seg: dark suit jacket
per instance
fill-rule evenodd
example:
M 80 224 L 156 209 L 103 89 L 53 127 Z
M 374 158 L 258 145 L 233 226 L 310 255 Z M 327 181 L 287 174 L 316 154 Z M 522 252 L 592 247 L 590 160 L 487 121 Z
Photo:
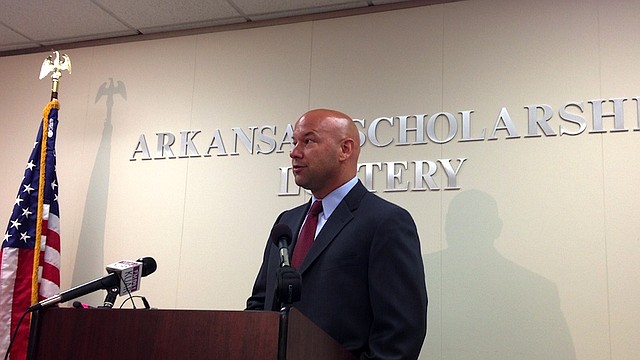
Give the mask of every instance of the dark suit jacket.
M 294 306 L 326 332 L 361 359 L 416 359 L 426 336 L 426 320 L 427 298 L 422 258 L 416 227 L 412 218 L 407 211 L 369 192 L 359 181 L 338 206 L 324 225 L 299 270 L 302 277 L 302 297 Z M 247 310 L 271 310 L 273 306 L 276 283 L 275 271 L 280 265 L 279 253 L 276 246 L 268 242 L 251 297 L 247 301 Z M 276 222 L 290 225 L 295 235 L 290 250 L 295 247 L 296 238 L 311 203 L 281 213 Z

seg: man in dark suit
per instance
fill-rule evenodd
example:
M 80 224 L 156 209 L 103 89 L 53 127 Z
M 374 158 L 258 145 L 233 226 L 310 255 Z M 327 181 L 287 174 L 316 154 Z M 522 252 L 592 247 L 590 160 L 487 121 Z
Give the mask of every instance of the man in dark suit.
M 414 221 L 407 211 L 369 192 L 356 177 L 360 148 L 358 131 L 350 117 L 334 110 L 318 109 L 306 113 L 295 123 L 293 135 L 294 147 L 290 153 L 296 184 L 312 192 L 311 202 L 281 213 L 275 224 L 288 224 L 294 233 L 292 262 L 302 276 L 302 298 L 293 305 L 336 340 L 361 359 L 417 359 L 426 334 L 427 295 L 419 239 Z M 256 279 L 251 297 L 247 301 L 247 310 L 269 310 L 273 308 L 276 283 L 276 270 L 281 266 L 278 248 L 269 241 L 265 249 L 263 262 Z M 321 211 L 312 231 L 310 247 L 306 256 L 301 248 L 304 237 L 297 232 L 305 232 L 303 223 L 316 222 L 307 219 L 307 213 L 315 200 L 321 200 Z

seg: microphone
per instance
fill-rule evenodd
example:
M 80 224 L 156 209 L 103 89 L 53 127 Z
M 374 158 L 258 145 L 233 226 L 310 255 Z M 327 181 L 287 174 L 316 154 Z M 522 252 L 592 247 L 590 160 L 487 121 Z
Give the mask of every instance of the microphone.
M 152 258 L 142 258 L 135 261 L 123 260 L 106 266 L 107 273 L 113 273 L 117 274 L 120 281 L 118 286 L 113 286 L 107 289 L 107 294 L 103 303 L 103 308 L 111 308 L 114 306 L 117 296 L 127 295 L 128 293 L 130 297 L 132 292 L 139 290 L 140 286 L 141 277 L 146 275 L 142 275 L 142 269 L 144 266 L 143 261 L 147 261 L 147 269 L 153 268 L 154 272 L 157 265 Z
M 83 303 L 79 301 L 74 301 L 72 304 L 74 308 L 81 309 L 90 309 L 94 307 L 87 304 Z
M 300 300 L 301 296 L 302 281 L 300 273 L 294 268 L 290 266 L 290 260 L 288 247 L 291 243 L 292 236 L 292 232 L 289 226 L 285 224 L 276 224 L 272 229 L 270 235 L 270 240 L 279 248 L 280 262 L 280 268 L 276 269 L 276 286 L 273 306 L 272 310 L 279 311 L 278 307 L 285 307 L 289 306 L 295 302 Z
M 114 270 L 107 275 L 67 290 L 43 300 L 29 307 L 27 311 L 30 312 L 36 311 L 59 303 L 68 301 L 88 294 L 98 290 L 107 289 L 114 287 L 120 287 L 121 283 L 120 276 L 124 270 L 126 275 L 122 278 L 128 277 L 130 282 L 122 281 L 126 286 L 134 286 L 133 280 L 133 269 L 138 267 L 130 264 L 128 268 L 122 264 L 117 266 L 113 266 Z M 154 272 L 157 268 L 157 263 L 153 258 L 149 257 L 141 258 L 136 261 L 142 264 L 140 271 L 142 278 Z M 123 261 L 109 265 L 108 269 L 113 265 L 123 263 Z M 122 267 L 126 267 L 126 269 L 117 270 L 118 266 Z M 130 271 L 132 273 L 130 277 L 126 271 Z M 137 286 L 136 291 L 139 287 L 139 281 L 137 281 Z
M 284 224 L 276 224 L 272 229 L 270 235 L 270 240 L 279 248 L 280 260 L 280 267 L 290 267 L 290 259 L 288 247 L 291 243 L 292 235 L 292 231 L 288 225 Z

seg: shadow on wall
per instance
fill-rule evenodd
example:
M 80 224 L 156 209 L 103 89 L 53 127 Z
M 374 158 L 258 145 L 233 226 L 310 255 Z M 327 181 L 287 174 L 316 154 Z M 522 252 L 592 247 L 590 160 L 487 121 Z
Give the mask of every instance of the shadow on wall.
M 126 92 L 124 82 L 118 81 L 118 86 L 114 86 L 113 77 L 108 84 L 103 82 L 96 95 L 95 104 L 105 96 L 107 114 L 105 121 L 101 140 L 92 171 L 87 194 L 75 262 L 72 284 L 77 285 L 101 276 L 105 273 L 104 252 L 104 239 L 106 219 L 106 213 L 109 189 L 111 142 L 113 128 L 112 123 L 112 110 L 114 102 L 114 95 L 119 94 L 126 100 Z M 83 301 L 93 306 L 102 306 L 106 292 L 99 291 L 79 298 Z
M 494 246 L 495 240 L 500 236 L 502 225 L 495 199 L 482 191 L 470 190 L 459 194 L 451 201 L 446 218 L 445 230 L 448 248 L 440 252 L 424 255 L 425 267 L 429 297 L 428 324 L 428 334 L 420 359 L 485 359 L 500 360 L 529 359 L 533 360 L 550 359 L 577 359 L 569 330 L 560 308 L 560 302 L 556 285 L 547 279 L 528 270 L 502 256 Z

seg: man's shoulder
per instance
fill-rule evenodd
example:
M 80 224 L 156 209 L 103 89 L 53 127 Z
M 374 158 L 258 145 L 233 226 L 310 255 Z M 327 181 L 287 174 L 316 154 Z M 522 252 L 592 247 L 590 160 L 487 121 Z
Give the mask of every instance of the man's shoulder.
M 346 199 L 351 211 L 369 214 L 375 217 L 378 221 L 382 221 L 386 218 L 393 217 L 412 219 L 411 215 L 405 208 L 382 197 L 368 190 L 362 186 L 364 190 L 355 194 L 349 194 Z
M 302 215 L 306 213 L 306 208 L 310 205 L 306 202 L 302 204 L 284 211 L 279 215 L 277 223 L 278 222 L 286 222 L 292 219 L 299 219 Z

